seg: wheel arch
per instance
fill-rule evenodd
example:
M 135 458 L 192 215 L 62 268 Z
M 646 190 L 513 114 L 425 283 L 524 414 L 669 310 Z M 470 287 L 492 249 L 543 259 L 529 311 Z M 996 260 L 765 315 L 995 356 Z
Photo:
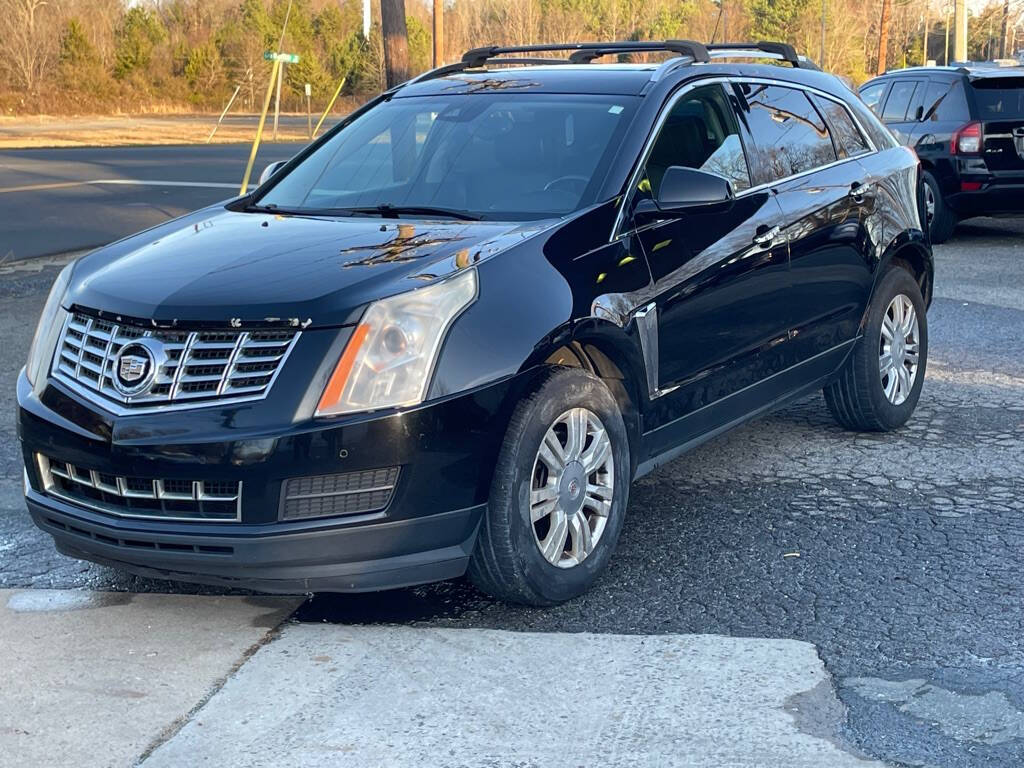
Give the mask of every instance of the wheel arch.
M 882 275 L 889 266 L 898 266 L 907 270 L 919 285 L 926 307 L 930 306 L 934 287 L 934 263 L 931 250 L 923 233 L 915 230 L 902 233 L 888 247 L 879 262 L 872 289 L 872 297 Z

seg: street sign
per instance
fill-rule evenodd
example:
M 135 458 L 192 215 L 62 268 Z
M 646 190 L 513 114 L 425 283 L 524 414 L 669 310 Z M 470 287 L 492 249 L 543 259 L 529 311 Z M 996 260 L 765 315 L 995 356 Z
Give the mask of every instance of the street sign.
M 309 97 L 311 96 L 311 84 L 309 83 L 305 83 L 304 90 L 306 96 Z
M 298 54 L 276 53 L 271 51 L 267 51 L 263 55 L 264 60 L 273 61 L 275 60 L 284 63 L 296 64 L 301 60 Z

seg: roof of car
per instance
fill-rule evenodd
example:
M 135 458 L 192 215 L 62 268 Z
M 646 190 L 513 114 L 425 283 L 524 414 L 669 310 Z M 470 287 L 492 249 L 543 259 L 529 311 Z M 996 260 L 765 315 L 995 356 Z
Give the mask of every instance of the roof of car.
M 993 63 L 970 63 L 961 65 L 918 67 L 911 67 L 888 71 L 869 82 L 885 78 L 913 75 L 941 74 L 967 76 L 970 80 L 1005 77 L 1024 77 L 1024 65 L 1006 66 Z
M 412 82 L 403 86 L 395 93 L 395 97 L 493 92 L 521 92 L 642 96 L 666 70 L 666 62 L 650 63 L 584 64 L 550 64 L 466 70 Z M 791 81 L 833 92 L 850 91 L 838 78 L 815 69 L 719 60 L 689 65 L 683 59 L 672 59 L 678 66 L 671 69 L 674 74 L 688 76 L 738 76 L 761 77 Z

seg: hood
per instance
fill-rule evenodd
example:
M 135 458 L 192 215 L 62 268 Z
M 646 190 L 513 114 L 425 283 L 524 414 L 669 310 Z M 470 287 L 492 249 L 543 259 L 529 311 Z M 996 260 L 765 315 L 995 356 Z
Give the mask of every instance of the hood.
M 164 326 L 179 323 L 242 324 L 285 323 L 316 327 L 343 325 L 355 321 L 362 306 L 375 299 L 406 291 L 452 274 L 525 239 L 543 228 L 544 222 L 513 223 L 432 221 L 362 217 L 310 217 L 238 212 L 219 207 L 205 209 L 138 234 L 89 254 L 76 265 L 65 303 L 125 317 L 153 320 Z

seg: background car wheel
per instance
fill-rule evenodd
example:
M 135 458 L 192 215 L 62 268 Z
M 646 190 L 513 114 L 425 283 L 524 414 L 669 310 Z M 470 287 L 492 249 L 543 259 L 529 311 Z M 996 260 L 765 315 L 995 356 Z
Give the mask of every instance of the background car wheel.
M 469 577 L 480 589 L 500 599 L 537 606 L 552 605 L 572 598 L 586 591 L 607 566 L 619 536 L 628 499 L 630 476 L 630 457 L 627 433 L 618 406 L 603 381 L 579 369 L 553 368 L 517 406 L 511 418 L 493 478 L 488 507 L 469 568 Z
M 890 267 L 880 280 L 868 310 L 868 319 L 864 332 L 836 381 L 825 388 L 824 393 L 827 405 L 838 423 L 848 429 L 866 431 L 888 431 L 903 425 L 913 413 L 919 398 L 926 370 L 928 341 L 925 306 L 919 286 L 908 270 L 896 265 Z
M 925 204 L 928 221 L 930 239 L 932 243 L 939 244 L 947 241 L 952 234 L 957 222 L 955 215 L 945 202 L 940 191 L 938 183 L 932 174 L 924 171 L 922 178 L 924 189 Z

